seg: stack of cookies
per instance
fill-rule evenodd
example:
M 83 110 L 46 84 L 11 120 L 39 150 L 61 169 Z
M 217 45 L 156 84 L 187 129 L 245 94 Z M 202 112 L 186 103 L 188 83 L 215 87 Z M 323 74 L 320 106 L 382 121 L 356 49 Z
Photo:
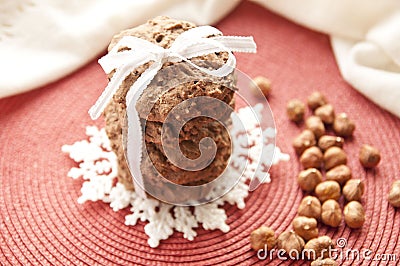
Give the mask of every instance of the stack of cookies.
M 205 184 L 220 176 L 227 166 L 232 148 L 228 130 L 222 124 L 229 124 L 230 114 L 234 108 L 234 93 L 235 81 L 233 73 L 215 82 L 211 79 L 188 79 L 188 73 L 195 71 L 187 65 L 180 65 L 169 72 L 168 68 L 180 63 L 164 63 L 161 76 L 157 75 L 153 81 L 144 91 L 135 105 L 145 131 L 144 140 L 147 151 L 143 151 L 141 170 L 145 185 L 158 186 L 162 188 L 165 184 L 162 180 L 161 176 L 175 184 L 191 186 Z M 119 167 L 118 172 L 119 182 L 123 183 L 127 189 L 133 190 L 133 181 L 125 157 L 122 135 L 125 127 L 126 105 L 125 97 L 130 87 L 151 63 L 148 63 L 134 70 L 124 81 L 104 112 L 107 133 L 113 150 L 117 154 Z M 151 42 L 164 48 L 168 48 L 181 33 L 196 26 L 191 23 L 172 19 L 165 17 L 158 17 L 138 27 L 121 32 L 112 39 L 109 49 L 110 51 L 123 36 L 135 36 Z M 163 126 L 167 135 L 164 139 L 168 139 L 169 134 L 179 136 L 179 149 L 188 159 L 197 159 L 200 155 L 199 143 L 203 138 L 208 137 L 213 139 L 217 148 L 215 157 L 209 162 L 208 166 L 200 170 L 192 171 L 183 169 L 172 163 L 167 157 L 164 150 L 169 141 L 161 143 L 161 134 Z M 179 105 L 183 114 L 200 114 L 186 123 L 179 131 L 173 126 L 168 124 L 166 119 L 171 110 Z M 227 61 L 227 53 L 215 53 L 205 56 L 195 57 L 192 61 L 200 62 L 209 68 L 221 65 Z M 220 101 L 233 109 L 219 109 L 211 104 L 195 104 L 181 105 L 184 101 L 202 96 L 211 97 Z M 205 108 L 214 115 L 215 119 L 201 115 Z M 167 87 L 169 79 L 177 81 L 173 87 Z

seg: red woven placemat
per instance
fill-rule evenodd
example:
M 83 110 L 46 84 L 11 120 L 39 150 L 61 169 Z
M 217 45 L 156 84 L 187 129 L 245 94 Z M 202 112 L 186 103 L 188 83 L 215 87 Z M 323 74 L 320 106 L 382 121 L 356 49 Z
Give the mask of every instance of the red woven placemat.
M 313 90 L 319 90 L 326 94 L 336 110 L 347 112 L 357 124 L 356 136 L 344 146 L 350 157 L 349 164 L 356 177 L 366 181 L 366 191 L 363 202 L 366 210 L 366 222 L 362 230 L 350 230 L 342 224 L 337 230 L 321 226 L 321 234 L 326 234 L 335 239 L 342 237 L 348 239 L 347 248 L 356 249 L 369 248 L 374 254 L 393 253 L 400 257 L 400 212 L 388 205 L 386 197 L 391 181 L 400 178 L 400 120 L 377 107 L 345 83 L 340 75 L 333 57 L 327 36 L 302 28 L 249 2 L 244 2 L 231 14 L 217 25 L 225 34 L 244 35 L 253 35 L 258 45 L 258 55 L 237 54 L 238 68 L 252 76 L 267 75 L 273 82 L 273 92 L 270 99 L 278 130 L 278 145 L 292 156 L 292 161 L 272 167 L 272 183 L 263 186 L 249 195 L 244 211 L 232 206 L 225 206 L 231 231 L 226 234 L 219 231 L 198 230 L 199 235 L 193 242 L 183 239 L 181 233 L 176 233 L 154 250 L 148 246 L 142 223 L 133 227 L 124 225 L 124 217 L 128 211 L 113 212 L 108 205 L 98 202 L 81 205 L 77 204 L 82 180 L 73 180 L 65 175 L 74 164 L 66 155 L 61 153 L 61 146 L 85 138 L 85 126 L 95 124 L 101 127 L 103 121 L 91 122 L 87 112 L 106 84 L 106 78 L 101 69 L 94 61 L 63 80 L 31 92 L 0 100 L 0 260 L 4 265 L 56 264 L 60 265 L 77 264 L 116 264 L 123 265 L 132 264 L 153 265 L 159 263 L 187 263 L 205 265 L 224 264 L 228 265 L 261 263 L 274 265 L 291 263 L 278 260 L 260 262 L 249 246 L 249 235 L 251 231 L 263 224 L 270 226 L 280 233 L 289 228 L 303 194 L 294 182 L 300 166 L 291 147 L 291 140 L 301 131 L 296 125 L 289 123 L 285 115 L 285 103 L 294 96 L 304 100 Z M 357 160 L 358 147 L 364 143 L 370 143 L 379 148 L 383 156 L 381 164 L 375 170 L 365 171 Z M 348 260 L 344 265 L 387 265 L 387 262 Z

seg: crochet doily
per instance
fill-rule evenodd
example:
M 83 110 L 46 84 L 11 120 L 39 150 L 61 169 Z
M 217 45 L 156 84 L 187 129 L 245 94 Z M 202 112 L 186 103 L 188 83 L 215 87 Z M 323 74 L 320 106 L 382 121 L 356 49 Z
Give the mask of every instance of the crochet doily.
M 136 225 L 137 221 L 149 222 L 144 226 L 145 233 L 149 236 L 148 243 L 151 247 L 157 247 L 161 241 L 166 239 L 173 234 L 174 230 L 183 233 L 183 237 L 189 240 L 193 240 L 197 234 L 195 229 L 201 225 L 204 229 L 209 230 L 218 229 L 227 233 L 230 229 L 226 222 L 227 216 L 222 206 L 227 203 L 236 206 L 240 209 L 245 208 L 245 199 L 249 193 L 249 182 L 252 177 L 258 178 L 260 182 L 268 184 L 271 180 L 269 174 L 262 171 L 268 171 L 268 167 L 256 167 L 261 163 L 268 165 L 289 160 L 289 156 L 281 152 L 279 148 L 275 146 L 273 142 L 276 132 L 274 128 L 267 128 L 262 132 L 263 136 L 259 138 L 260 126 L 255 120 L 245 119 L 252 108 L 260 118 L 262 105 L 258 105 L 253 108 L 247 107 L 239 109 L 238 114 L 246 124 L 248 138 L 253 145 L 243 146 L 244 141 L 234 124 L 230 132 L 232 136 L 240 136 L 233 139 L 234 152 L 232 156 L 232 165 L 242 164 L 244 160 L 248 161 L 248 166 L 239 181 L 230 191 L 220 198 L 212 202 L 194 207 L 173 206 L 151 198 L 145 199 L 138 197 L 134 191 L 126 190 L 123 184 L 116 182 L 118 173 L 117 157 L 111 149 L 110 144 L 104 129 L 99 129 L 94 126 L 88 126 L 85 133 L 90 139 L 78 141 L 71 145 L 64 145 L 61 150 L 80 165 L 69 170 L 68 176 L 74 179 L 84 178 L 81 190 L 82 195 L 78 198 L 78 202 L 83 204 L 87 201 L 102 201 L 108 203 L 115 212 L 130 206 L 131 213 L 125 217 L 125 225 Z M 258 158 L 251 158 L 253 149 L 263 149 L 262 163 Z

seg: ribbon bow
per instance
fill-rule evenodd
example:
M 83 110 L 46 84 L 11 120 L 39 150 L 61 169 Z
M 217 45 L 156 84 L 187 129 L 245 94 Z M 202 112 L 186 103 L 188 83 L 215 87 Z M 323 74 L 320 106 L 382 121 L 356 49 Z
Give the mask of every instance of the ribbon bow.
M 207 74 L 219 77 L 224 77 L 231 73 L 235 67 L 236 61 L 232 52 L 237 52 L 256 53 L 256 45 L 252 37 L 224 36 L 219 36 L 223 34 L 217 29 L 210 26 L 201 26 L 189 30 L 178 36 L 170 48 L 166 49 L 145 40 L 131 36 L 126 36 L 121 39 L 110 52 L 99 60 L 99 63 L 107 74 L 116 68 L 116 71 L 104 91 L 94 105 L 90 108 L 89 113 L 93 120 L 97 119 L 101 114 L 126 77 L 136 68 L 144 64 L 152 61 L 154 62 L 137 80 L 130 89 L 126 97 L 126 106 L 130 105 L 134 94 L 139 91 L 142 91 L 149 84 L 165 62 L 175 62 L 184 61 Z M 198 56 L 214 53 L 216 52 L 227 52 L 229 56 L 227 62 L 221 67 L 215 70 L 211 70 L 200 67 L 192 63 L 189 59 Z M 131 50 L 118 51 L 119 49 L 126 47 Z M 210 36 L 218 36 L 218 37 L 206 38 Z
M 252 37 L 226 36 L 222 36 L 222 32 L 215 28 L 210 26 L 201 26 L 186 31 L 178 36 L 170 48 L 166 49 L 145 40 L 131 36 L 126 36 L 121 39 L 109 53 L 101 58 L 98 62 L 106 73 L 110 73 L 114 68 L 116 71 L 105 89 L 94 105 L 90 108 L 89 113 L 90 117 L 94 120 L 99 117 L 122 83 L 125 79 L 133 70 L 142 65 L 149 62 L 154 62 L 142 74 L 130 88 L 126 96 L 126 103 L 128 115 L 128 142 L 132 142 L 129 146 L 127 153 L 127 159 L 134 178 L 135 189 L 139 195 L 144 196 L 142 175 L 140 170 L 142 135 L 139 116 L 135 108 L 136 102 L 144 90 L 150 83 L 162 67 L 165 62 L 179 62 L 184 61 L 199 70 L 209 75 L 220 77 L 228 76 L 234 69 L 236 65 L 236 60 L 232 52 L 237 52 L 256 53 L 256 45 Z M 191 58 L 217 52 L 228 52 L 228 58 L 226 63 L 219 68 L 214 70 L 210 70 L 199 66 L 190 61 Z M 130 48 L 119 52 L 120 48 Z

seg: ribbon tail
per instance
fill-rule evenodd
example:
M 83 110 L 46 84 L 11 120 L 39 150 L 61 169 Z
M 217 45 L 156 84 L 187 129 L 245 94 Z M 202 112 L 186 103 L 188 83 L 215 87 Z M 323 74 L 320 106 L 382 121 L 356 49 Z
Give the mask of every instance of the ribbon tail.
M 176 40 L 170 50 L 174 51 L 174 55 L 194 67 L 210 75 L 221 77 L 225 76 L 231 73 L 236 66 L 236 60 L 231 51 L 240 52 L 255 53 L 257 47 L 252 37 L 224 36 L 218 36 L 209 38 L 191 39 L 184 38 Z M 218 69 L 214 70 L 210 70 L 205 68 L 199 67 L 187 59 L 216 52 L 224 52 L 228 53 L 228 57 L 227 62 Z M 212 32 L 213 27 L 201 27 L 200 32 Z M 195 29 L 189 31 L 196 33 Z
M 92 120 L 96 120 L 101 114 L 104 110 L 122 83 L 129 74 L 131 70 L 150 61 L 153 58 L 148 54 L 144 54 L 133 62 L 122 66 L 121 68 L 117 69 L 115 73 L 101 95 L 96 102 L 90 109 L 88 113 L 92 119 Z M 108 60 L 112 61 L 113 59 L 111 56 L 110 59 L 107 58 L 101 61 L 103 69 L 107 69 L 111 63 Z
M 257 45 L 254 41 L 253 37 L 227 36 L 218 36 L 210 38 L 216 41 L 217 41 L 230 50 L 230 51 L 235 52 L 256 53 L 257 49 Z
M 219 77 L 223 77 L 229 75 L 233 71 L 236 66 L 236 59 L 230 50 L 225 46 L 219 42 L 211 38 L 203 38 L 200 40 L 193 40 L 187 44 L 186 49 L 182 52 L 174 51 L 174 56 L 175 56 L 186 62 L 195 68 L 209 75 Z M 228 58 L 226 63 L 219 68 L 214 70 L 210 70 L 206 68 L 200 67 L 195 64 L 188 59 L 194 57 L 209 54 L 212 52 L 224 52 L 228 53 Z
M 134 99 L 138 100 L 143 91 L 150 83 L 154 78 L 162 66 L 162 62 L 156 61 L 147 69 L 146 69 L 134 83 L 129 90 L 126 96 L 126 104 L 127 106 L 131 104 L 132 100 Z
M 209 39 L 205 39 L 201 41 L 203 42 L 194 42 L 185 48 L 184 51 L 179 52 L 180 55 L 186 58 L 191 58 L 203 55 L 211 54 L 213 53 L 225 51 L 221 46 L 210 45 L 210 43 L 206 41 Z
M 117 70 L 104 90 L 94 105 L 90 108 L 88 112 L 92 120 L 94 120 L 98 119 L 101 114 L 104 110 L 107 105 L 127 75 L 129 74 L 130 70 L 129 66 L 125 66 Z
M 187 41 L 188 41 L 201 38 L 205 38 L 211 36 L 215 36 L 222 35 L 222 32 L 215 28 L 216 27 L 208 26 L 198 26 L 200 27 L 193 28 L 186 31 L 179 35 L 171 46 L 170 49 L 177 51 L 181 50 L 181 49 L 186 47 L 186 45 Z
M 110 53 L 104 56 L 98 60 L 98 62 L 104 71 L 105 73 L 109 73 L 113 70 L 125 65 L 130 65 L 134 64 L 139 65 L 144 63 L 141 62 L 145 61 L 145 63 L 149 61 L 148 56 L 148 54 L 143 54 L 139 55 L 136 53 L 130 50 L 126 51 L 122 51 L 117 53 Z
M 144 183 L 142 173 L 140 169 L 142 158 L 142 152 L 146 149 L 143 145 L 143 139 L 142 128 L 139 115 L 136 109 L 136 103 L 140 97 L 144 90 L 153 79 L 162 66 L 162 62 L 154 62 L 137 80 L 132 86 L 128 92 L 126 97 L 127 111 L 127 126 L 128 124 L 126 144 L 128 148 L 126 148 L 126 154 L 128 165 L 131 171 L 135 190 L 138 195 L 143 198 L 146 198 L 146 194 L 144 190 Z
M 187 58 L 183 57 L 177 55 L 177 57 L 184 61 L 193 67 L 209 75 L 219 77 L 224 77 L 230 74 L 234 69 L 236 64 L 236 60 L 232 53 L 229 53 L 228 61 L 224 65 L 219 68 L 215 70 L 210 70 L 206 68 L 200 67 L 189 60 Z

